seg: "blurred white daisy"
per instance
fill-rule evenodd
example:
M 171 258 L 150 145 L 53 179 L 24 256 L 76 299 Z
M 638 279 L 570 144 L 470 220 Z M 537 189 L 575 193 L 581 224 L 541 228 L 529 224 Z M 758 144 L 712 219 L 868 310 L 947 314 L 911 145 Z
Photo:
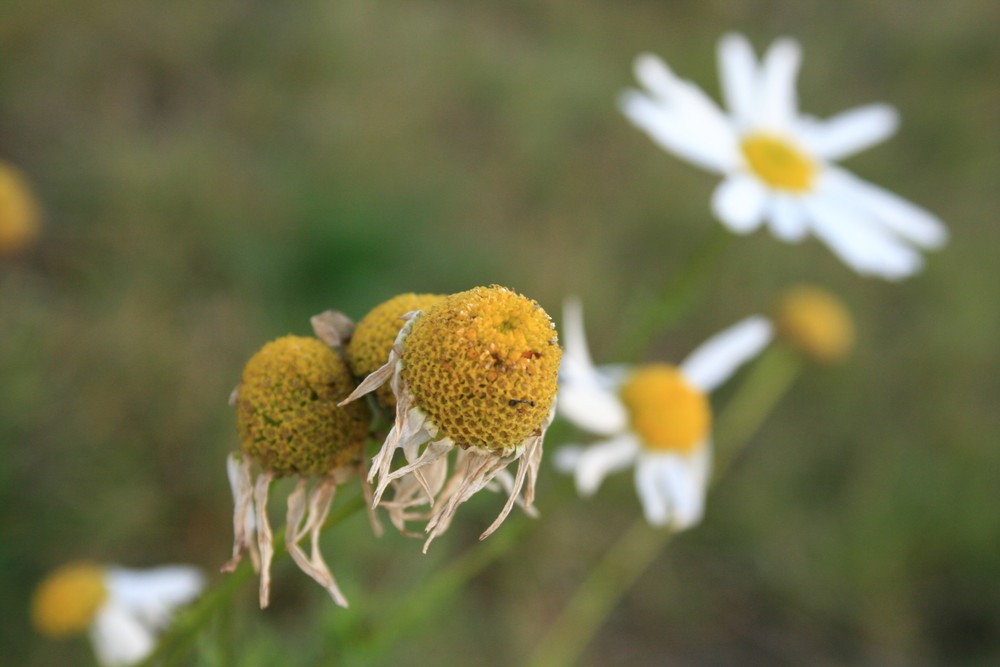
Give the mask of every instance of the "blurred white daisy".
M 700 521 L 711 467 L 711 410 L 707 395 L 731 376 L 742 365 L 759 354 L 772 339 L 772 324 L 763 316 L 751 316 L 709 339 L 677 366 L 661 364 L 595 367 L 591 362 L 583 328 L 581 307 L 577 301 L 566 302 L 563 327 L 565 344 L 556 414 L 605 439 L 591 446 L 565 446 L 556 452 L 556 468 L 574 474 L 578 492 L 582 495 L 594 494 L 607 474 L 635 466 L 635 485 L 648 523 L 659 526 L 668 525 L 679 531 Z
M 103 667 L 120 667 L 137 663 L 146 658 L 155 648 L 158 635 L 169 626 L 174 610 L 198 597 L 204 586 L 204 576 L 198 568 L 183 565 L 165 566 L 147 570 L 135 570 L 89 563 L 70 563 L 56 570 L 40 583 L 34 595 L 32 606 L 32 622 L 40 633 L 55 638 L 72 636 L 88 630 L 98 662 Z
M 677 77 L 660 58 L 646 53 L 637 57 L 634 74 L 647 91 L 627 90 L 619 98 L 623 113 L 663 148 L 709 171 L 724 176 L 712 197 L 713 212 L 731 231 L 742 234 L 755 231 L 766 219 L 775 237 L 791 243 L 803 239 L 810 231 L 858 273 L 897 280 L 920 271 L 924 259 L 916 248 L 935 249 L 947 242 L 947 229 L 928 211 L 831 163 L 874 145 L 893 135 L 899 121 L 895 109 L 883 103 L 858 107 L 823 120 L 799 114 L 795 82 L 802 54 L 798 42 L 787 38 L 774 41 L 758 66 L 751 44 L 742 35 L 728 34 L 719 41 L 718 53 L 722 90 L 728 115 L 695 84 Z

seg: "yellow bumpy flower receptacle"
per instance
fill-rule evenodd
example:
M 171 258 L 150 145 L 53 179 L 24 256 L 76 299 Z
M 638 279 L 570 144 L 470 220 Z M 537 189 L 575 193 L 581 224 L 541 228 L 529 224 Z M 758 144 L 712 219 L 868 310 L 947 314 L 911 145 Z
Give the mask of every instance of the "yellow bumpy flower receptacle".
M 403 378 L 416 406 L 424 412 L 443 437 L 449 438 L 460 446 L 506 452 L 515 448 L 547 421 L 555 399 L 561 350 L 552 320 L 536 302 L 503 287 L 480 287 L 444 298 L 414 322 L 403 348 Z
M 336 404 L 354 389 L 354 381 L 345 362 L 326 344 L 315 338 L 288 336 L 267 344 L 246 364 L 239 387 L 236 405 L 238 430 L 242 441 L 242 449 L 264 468 L 278 476 L 293 474 L 323 476 L 340 467 L 356 461 L 362 454 L 371 415 L 363 401 L 340 407 Z

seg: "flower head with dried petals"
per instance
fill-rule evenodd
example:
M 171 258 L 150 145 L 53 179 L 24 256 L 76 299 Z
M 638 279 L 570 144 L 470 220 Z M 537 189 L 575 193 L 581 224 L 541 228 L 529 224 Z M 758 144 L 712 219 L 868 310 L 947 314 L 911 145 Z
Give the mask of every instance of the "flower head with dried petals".
M 537 303 L 506 288 L 491 285 L 448 296 L 423 311 L 410 312 L 399 331 L 386 364 L 367 377 L 347 401 L 351 401 L 389 381 L 397 402 L 395 423 L 373 463 L 370 476 L 379 478 L 374 500 L 387 508 L 397 527 L 411 519 L 428 519 L 426 548 L 437 535 L 446 530 L 458 506 L 495 479 L 510 495 L 497 520 L 482 534 L 481 539 L 495 531 L 517 501 L 530 508 L 542 452 L 542 441 L 553 414 L 561 349 L 551 319 Z M 408 464 L 391 471 L 393 455 L 400 448 Z M 382 494 L 392 482 L 397 482 L 392 500 L 382 501 Z M 453 474 L 448 475 L 448 453 L 457 450 Z M 503 469 L 519 459 L 518 471 L 513 478 Z M 426 503 L 432 507 L 426 513 L 412 513 L 411 508 Z
M 561 471 L 574 474 L 579 494 L 588 496 L 596 491 L 607 474 L 635 465 L 635 483 L 648 523 L 683 530 L 701 520 L 711 465 L 711 409 L 707 395 L 732 375 L 743 364 L 758 355 L 772 338 L 772 325 L 762 316 L 752 316 L 709 339 L 677 366 L 658 364 L 634 366 L 593 367 L 587 346 L 579 303 L 571 300 L 565 306 L 564 329 L 566 344 L 557 412 L 581 428 L 607 438 L 591 447 L 567 445 L 556 452 L 556 465 Z
M 242 443 L 242 454 L 229 457 L 228 470 L 235 500 L 233 558 L 223 566 L 223 571 L 233 571 L 247 550 L 255 567 L 261 571 L 260 604 L 264 609 L 269 602 L 270 565 L 273 554 L 272 534 L 267 514 L 267 503 L 270 483 L 276 477 L 298 475 L 298 484 L 287 500 L 286 547 L 299 568 L 323 586 L 339 606 L 348 606 L 319 550 L 318 539 L 338 485 L 357 473 L 367 487 L 362 450 L 367 438 L 370 415 L 365 403 L 341 407 L 336 404 L 354 389 L 355 382 L 342 358 L 327 344 L 315 338 L 288 336 L 267 344 L 247 363 L 240 383 L 232 397 L 237 411 L 237 425 Z M 308 557 L 298 543 L 309 534 L 312 552 Z M 318 335 L 323 334 L 323 315 L 313 319 Z M 254 461 L 264 470 L 253 482 L 251 468 Z M 311 477 L 320 478 L 307 492 Z
M 825 120 L 799 115 L 795 85 L 801 54 L 797 41 L 780 38 L 768 50 L 759 66 L 748 41 L 742 35 L 728 34 L 719 43 L 720 75 L 728 116 L 695 84 L 679 78 L 658 57 L 644 53 L 635 62 L 635 74 L 647 91 L 630 90 L 621 95 L 620 106 L 627 117 L 666 150 L 724 178 L 711 197 L 714 214 L 734 233 L 751 233 L 767 220 L 774 235 L 787 242 L 797 242 L 812 232 L 857 273 L 898 280 L 918 272 L 924 261 L 918 249 L 935 249 L 946 243 L 947 229 L 933 214 L 834 165 L 833 162 L 883 141 L 894 132 L 898 122 L 895 109 L 885 104 L 874 104 L 849 110 Z
M 63 638 L 89 631 L 98 663 L 105 667 L 122 667 L 140 662 L 154 650 L 158 634 L 168 627 L 175 609 L 191 601 L 199 595 L 204 586 L 204 576 L 198 568 L 184 565 L 164 566 L 147 570 L 135 570 L 76 561 L 63 566 L 53 572 L 38 585 L 32 601 L 31 616 L 33 624 L 40 633 L 53 638 Z

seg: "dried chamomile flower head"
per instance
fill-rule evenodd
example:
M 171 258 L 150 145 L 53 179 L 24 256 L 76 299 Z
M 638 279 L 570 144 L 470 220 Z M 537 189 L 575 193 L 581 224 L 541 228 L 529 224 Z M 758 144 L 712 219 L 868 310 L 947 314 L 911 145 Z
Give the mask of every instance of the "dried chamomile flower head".
M 801 285 L 787 290 L 779 299 L 775 309 L 774 318 L 778 335 L 809 359 L 822 363 L 833 363 L 843 360 L 852 350 L 855 340 L 854 326 L 850 314 L 840 299 L 827 290 L 813 286 Z
M 435 537 L 446 529 L 459 505 L 495 479 L 510 495 L 498 518 L 480 537 L 485 538 L 500 525 L 516 501 L 531 509 L 544 434 L 552 420 L 561 352 L 552 320 L 537 303 L 505 287 L 480 287 L 444 298 L 425 311 L 410 313 L 396 338 L 386 364 L 367 377 L 347 401 L 353 400 L 388 381 L 397 400 L 395 423 L 373 463 L 370 478 L 379 477 L 374 501 L 377 505 L 389 484 L 396 481 L 394 496 L 381 504 L 389 509 L 394 524 L 401 528 L 407 519 L 428 519 L 424 551 Z M 401 449 L 408 464 L 390 472 L 395 449 Z M 410 513 L 410 508 L 427 502 L 431 508 L 425 513 Z M 456 450 L 453 474 L 448 475 L 447 455 Z M 504 468 L 517 459 L 520 463 L 513 479 Z
M 89 632 L 99 665 L 110 667 L 132 665 L 146 658 L 154 649 L 158 634 L 166 629 L 176 608 L 194 599 L 204 587 L 204 576 L 198 568 L 184 565 L 164 566 L 147 570 L 134 570 L 85 562 L 67 563 L 50 574 L 38 585 L 32 600 L 31 620 L 38 632 L 51 638 L 64 638 Z
M 346 360 L 355 377 L 365 377 L 386 364 L 393 344 L 403 324 L 402 316 L 414 311 L 425 311 L 444 298 L 444 295 L 406 293 L 394 297 L 374 308 L 359 321 L 345 349 Z M 375 395 L 379 404 L 389 410 L 395 410 L 396 399 L 389 385 L 385 384 L 375 389 Z
M 346 364 L 330 346 L 316 338 L 289 336 L 268 343 L 249 360 L 233 397 L 243 455 L 231 455 L 227 465 L 235 503 L 233 557 L 222 569 L 232 572 L 246 550 L 250 553 L 255 567 L 261 571 L 260 602 L 262 609 L 269 603 L 270 565 L 273 554 L 272 534 L 267 515 L 268 486 L 274 478 L 293 475 L 300 478 L 287 503 L 286 547 L 301 570 L 325 587 L 339 606 L 348 606 L 319 551 L 318 538 L 333 499 L 336 486 L 357 473 L 364 479 L 363 451 L 371 415 L 363 402 L 341 407 L 337 404 L 356 387 Z M 298 543 L 308 534 L 311 541 L 311 554 L 308 558 Z M 256 461 L 263 470 L 254 483 L 251 478 L 251 462 Z M 310 477 L 320 479 L 306 494 Z
M 15 167 L 0 160 L 0 257 L 14 255 L 32 244 L 39 234 L 39 207 L 32 191 L 22 173 Z

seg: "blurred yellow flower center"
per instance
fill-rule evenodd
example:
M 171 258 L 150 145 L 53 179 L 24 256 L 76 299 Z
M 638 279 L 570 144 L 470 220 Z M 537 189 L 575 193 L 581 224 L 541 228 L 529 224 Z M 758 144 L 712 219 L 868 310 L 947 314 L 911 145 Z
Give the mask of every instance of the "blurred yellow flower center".
M 399 318 L 412 311 L 427 311 L 431 306 L 445 298 L 444 295 L 407 293 L 395 297 L 375 307 L 359 321 L 345 350 L 347 362 L 356 378 L 364 378 L 387 362 L 390 350 L 404 322 Z M 396 406 L 396 400 L 389 383 L 378 386 L 375 392 L 376 397 L 381 405 L 390 410 Z
M 280 476 L 290 474 L 323 476 L 361 456 L 371 416 L 364 401 L 358 401 L 342 407 L 337 406 L 356 386 L 345 362 L 328 346 L 316 338 L 288 336 L 267 344 L 246 364 L 239 387 L 236 405 L 238 430 L 244 450 L 266 469 Z
M 96 613 L 107 597 L 107 592 L 104 582 L 104 569 L 96 565 L 85 563 L 74 563 L 62 567 L 51 574 L 40 584 L 34 595 L 32 606 L 32 621 L 39 632 L 54 638 L 64 637 L 80 633 L 92 623 Z
M 432 307 L 416 321 L 404 344 L 402 375 L 417 407 L 422 410 L 441 434 L 463 447 L 474 446 L 497 451 L 510 451 L 543 425 L 554 403 L 561 352 L 552 320 L 537 303 L 504 287 L 477 288 L 447 297 Z
M 854 327 L 849 313 L 840 301 L 832 294 L 823 289 L 807 286 L 801 286 L 787 291 L 779 301 L 774 315 L 778 334 L 812 360 L 827 363 L 834 362 L 844 358 L 854 345 Z
M 690 452 L 706 441 L 710 429 L 711 413 L 709 402 L 704 394 L 691 386 L 676 367 L 664 363 L 640 367 L 634 371 L 621 389 L 621 397 L 628 410 L 632 429 L 640 436 L 647 447 L 656 450 Z
M 817 169 L 815 163 L 797 147 L 785 139 L 770 134 L 754 133 L 744 138 L 741 145 L 742 151 L 753 173 L 767 184 L 775 188 L 796 191 L 805 191 L 811 189 L 815 179 Z

